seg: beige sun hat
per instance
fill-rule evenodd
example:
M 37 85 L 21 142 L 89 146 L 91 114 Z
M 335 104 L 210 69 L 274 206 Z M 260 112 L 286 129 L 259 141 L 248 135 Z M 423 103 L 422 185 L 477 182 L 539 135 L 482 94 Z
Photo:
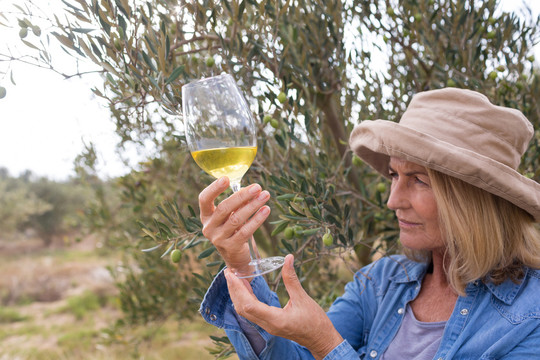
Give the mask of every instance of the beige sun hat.
M 455 177 L 505 199 L 525 210 L 533 216 L 536 222 L 540 222 L 540 184 L 520 174 L 517 170 L 522 157 L 534 133 L 533 126 L 520 111 L 491 104 L 486 96 L 470 90 L 449 88 L 418 93 L 414 96 L 399 123 L 383 120 L 363 121 L 353 129 L 350 138 L 350 145 L 353 151 L 382 175 L 388 177 L 388 165 L 390 156 L 401 158 Z

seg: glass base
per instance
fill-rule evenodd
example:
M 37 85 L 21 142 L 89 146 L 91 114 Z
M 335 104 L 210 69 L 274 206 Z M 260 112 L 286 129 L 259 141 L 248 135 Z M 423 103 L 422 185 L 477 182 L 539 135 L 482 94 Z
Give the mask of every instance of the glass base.
M 271 257 L 260 259 L 256 259 L 251 261 L 249 265 L 251 269 L 249 273 L 236 273 L 237 278 L 250 278 L 266 274 L 273 271 L 278 269 L 284 265 L 285 258 L 281 256 L 274 256 L 276 257 Z

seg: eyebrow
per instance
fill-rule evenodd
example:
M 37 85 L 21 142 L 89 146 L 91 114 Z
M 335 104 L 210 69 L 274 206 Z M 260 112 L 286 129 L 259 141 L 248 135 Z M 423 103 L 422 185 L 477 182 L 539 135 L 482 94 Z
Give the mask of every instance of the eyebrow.
M 427 172 L 422 170 L 411 170 L 413 171 L 405 172 L 406 177 L 407 176 L 411 176 L 419 174 L 423 175 L 427 175 Z M 388 167 L 389 171 L 394 172 L 396 172 L 396 170 L 395 170 L 389 165 Z

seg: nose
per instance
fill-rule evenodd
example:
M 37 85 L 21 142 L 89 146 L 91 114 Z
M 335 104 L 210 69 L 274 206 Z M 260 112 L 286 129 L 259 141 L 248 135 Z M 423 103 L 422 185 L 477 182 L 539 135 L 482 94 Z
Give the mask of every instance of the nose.
M 391 185 L 390 194 L 387 203 L 388 208 L 395 211 L 399 209 L 403 209 L 409 207 L 410 203 L 407 196 L 407 190 L 405 185 L 399 180 L 393 180 Z

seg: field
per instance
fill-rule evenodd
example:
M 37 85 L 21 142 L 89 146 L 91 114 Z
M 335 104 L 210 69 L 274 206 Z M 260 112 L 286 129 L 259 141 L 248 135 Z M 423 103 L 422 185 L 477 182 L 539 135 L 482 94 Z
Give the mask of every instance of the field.
M 0 360 L 55 359 L 162 359 L 200 360 L 213 359 L 205 348 L 213 345 L 209 335 L 223 336 L 223 332 L 206 324 L 198 317 L 193 321 L 177 321 L 169 320 L 157 325 L 124 328 L 120 331 L 110 331 L 122 314 L 118 306 L 117 292 L 112 279 L 106 267 L 115 265 L 118 260 L 114 255 L 104 255 L 95 248 L 100 244 L 90 237 L 79 243 L 55 245 L 45 249 L 38 239 L 29 239 L 0 240 L 0 336 Z

